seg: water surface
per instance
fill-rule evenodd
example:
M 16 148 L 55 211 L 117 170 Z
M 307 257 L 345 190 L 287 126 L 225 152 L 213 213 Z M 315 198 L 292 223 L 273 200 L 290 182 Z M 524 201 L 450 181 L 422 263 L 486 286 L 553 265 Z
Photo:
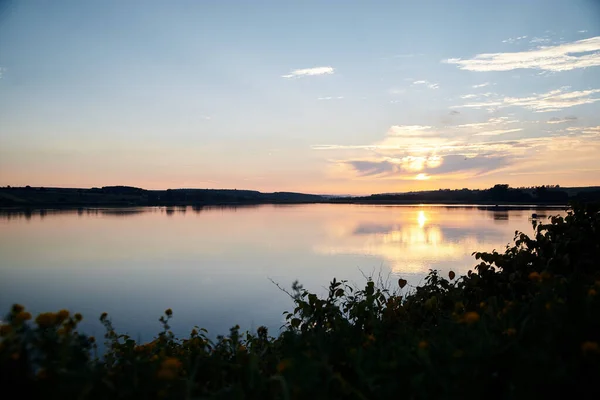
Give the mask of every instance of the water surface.
M 266 205 L 251 207 L 92 209 L 32 212 L 0 211 L 0 310 L 4 313 L 13 302 L 20 302 L 34 313 L 65 308 L 83 313 L 86 318 L 82 328 L 99 336 L 103 331 L 96 318 L 104 311 L 109 313 L 118 329 L 143 340 L 151 339 L 159 329 L 158 318 L 166 307 L 174 310 L 173 331 L 185 335 L 195 324 L 204 327 L 214 334 L 224 333 L 236 323 L 248 330 L 265 324 L 274 332 L 282 325 L 282 312 L 291 308 L 291 301 L 269 279 L 287 287 L 297 279 L 307 288 L 321 293 L 333 277 L 363 285 L 364 275 L 381 274 L 393 281 L 403 276 L 412 285 L 419 284 L 429 269 L 438 269 L 445 275 L 451 269 L 460 274 L 475 266 L 472 251 L 503 250 L 512 239 L 516 230 L 532 233 L 530 217 L 534 211 L 541 217 L 563 213 L 560 209 L 543 211 L 527 209 L 488 209 L 470 206 L 379 206 L 318 204 L 285 206 Z

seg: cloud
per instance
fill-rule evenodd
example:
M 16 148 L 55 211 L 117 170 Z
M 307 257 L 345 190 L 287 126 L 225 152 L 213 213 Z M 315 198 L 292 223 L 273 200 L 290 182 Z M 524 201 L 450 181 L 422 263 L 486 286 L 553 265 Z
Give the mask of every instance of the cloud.
M 551 118 L 545 123 L 552 124 L 558 124 L 572 122 L 577 120 L 578 118 L 575 116 L 567 116 L 563 118 L 555 117 Z
M 515 132 L 522 131 L 522 128 L 514 128 L 516 129 L 500 130 L 495 130 L 482 132 L 474 134 L 473 136 L 494 136 Z
M 451 115 L 459 115 L 460 113 L 459 111 L 455 110 L 450 110 L 449 113 Z
M 565 71 L 596 66 L 600 66 L 600 36 L 553 46 L 544 46 L 533 50 L 507 53 L 489 53 L 479 54 L 472 58 L 468 59 L 455 58 L 444 60 L 445 63 L 458 65 L 460 69 L 479 72 L 496 71 L 508 71 L 518 69 L 538 69 L 550 71 Z
M 530 40 L 531 45 L 532 44 L 536 44 L 547 43 L 551 41 L 551 39 L 546 37 L 535 37 Z
M 283 78 L 290 78 L 308 76 L 314 76 L 332 74 L 334 73 L 334 68 L 329 66 L 323 67 L 318 67 L 303 69 L 297 69 L 292 71 L 286 75 L 282 75 Z
M 528 36 L 524 35 L 526 36 L 522 36 L 506 39 L 507 40 L 502 40 L 502 43 L 509 43 L 511 44 L 522 40 L 527 38 Z
M 338 96 L 336 97 L 328 96 L 326 97 L 320 97 L 316 99 L 319 100 L 339 100 L 344 99 L 344 96 Z
M 457 125 L 456 128 L 473 128 L 477 129 L 492 126 L 502 125 L 520 122 L 517 120 L 512 120 L 507 117 L 498 117 L 496 118 L 491 118 L 487 120 L 489 121 L 478 123 L 472 123 Z
M 439 84 L 437 83 L 432 83 L 426 80 L 418 80 L 413 82 L 413 85 L 424 85 L 429 88 L 431 89 L 435 89 L 439 88 Z
M 476 102 L 453 106 L 450 108 L 486 108 L 495 107 L 499 108 L 519 106 L 537 112 L 549 112 L 584 104 L 591 104 L 600 101 L 600 97 L 593 97 L 591 96 L 600 93 L 600 89 L 593 89 L 580 91 L 566 92 L 562 88 L 542 94 L 534 94 L 533 96 L 520 98 L 512 97 L 505 97 L 500 100 L 496 100 L 485 102 Z
M 489 82 L 485 82 L 485 83 L 473 85 L 472 88 L 479 88 L 489 86 L 490 84 Z

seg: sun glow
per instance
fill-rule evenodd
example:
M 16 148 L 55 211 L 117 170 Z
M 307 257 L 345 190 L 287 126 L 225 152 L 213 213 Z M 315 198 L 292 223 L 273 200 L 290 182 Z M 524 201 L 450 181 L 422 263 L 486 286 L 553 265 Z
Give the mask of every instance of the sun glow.
M 427 218 L 423 210 L 420 210 L 418 214 L 417 220 L 420 228 L 423 228 L 427 220 Z

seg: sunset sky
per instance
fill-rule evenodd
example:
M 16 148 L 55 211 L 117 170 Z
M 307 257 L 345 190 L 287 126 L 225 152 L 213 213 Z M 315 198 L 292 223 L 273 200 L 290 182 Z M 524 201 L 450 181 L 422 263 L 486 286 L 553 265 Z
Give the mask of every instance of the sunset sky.
M 516 186 L 547 184 L 566 186 L 600 185 L 600 0 L 327 1 L 123 1 L 32 1 L 1 1 L 0 6 L 0 185 L 86 187 L 126 184 L 146 188 L 229 188 L 338 194 L 360 194 L 444 188 L 484 188 L 500 182 Z

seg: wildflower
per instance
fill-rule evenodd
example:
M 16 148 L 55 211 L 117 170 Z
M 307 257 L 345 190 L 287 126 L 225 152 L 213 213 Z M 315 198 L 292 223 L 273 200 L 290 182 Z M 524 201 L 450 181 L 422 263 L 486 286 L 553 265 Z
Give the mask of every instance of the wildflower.
M 42 368 L 37 372 L 36 377 L 39 379 L 46 379 L 47 377 L 47 371 L 43 368 Z
M 464 322 L 468 323 L 466 324 L 471 324 L 479 321 L 480 317 L 478 313 L 476 312 L 470 311 L 472 312 L 467 312 L 464 316 Z
M 78 322 L 82 321 L 83 317 L 82 314 L 78 313 L 77 312 L 74 316 L 75 320 Z
M 177 376 L 177 372 L 176 370 L 168 369 L 161 368 L 157 373 L 157 378 L 163 380 L 172 380 L 176 378 Z
M 106 319 L 108 315 L 106 312 L 103 312 L 100 317 L 100 321 L 102 321 L 106 320 Z
M 172 316 L 173 313 L 171 309 L 170 308 L 166 310 L 165 309 L 165 313 L 168 317 Z
M 166 369 L 172 369 L 176 370 L 180 368 L 181 368 L 182 364 L 181 361 L 176 358 L 172 357 L 169 357 L 162 362 L 161 367 L 161 368 Z
M 16 352 L 11 355 L 11 359 L 15 361 L 19 360 L 20 356 L 21 355 L 17 352 Z
M 12 312 L 15 314 L 17 314 L 23 311 L 24 311 L 24 306 L 23 306 L 19 304 L 14 304 L 12 308 Z
M 158 356 L 156 355 L 154 355 L 151 357 L 151 361 L 156 361 L 158 360 Z
M 597 295 L 597 291 L 596 290 L 592 288 L 593 289 L 589 289 L 588 294 L 588 295 L 592 297 Z
M 280 361 L 278 365 L 277 366 L 277 371 L 280 373 L 284 372 L 287 368 L 288 370 L 291 365 L 291 360 L 287 359 L 283 359 L 285 360 Z
M 20 323 L 31 319 L 31 313 L 24 311 L 20 311 L 20 312 L 16 314 L 15 319 L 18 323 Z
M 41 328 L 48 328 L 54 325 L 56 321 L 56 315 L 53 313 L 48 312 L 46 313 L 41 313 L 36 317 L 35 321 L 37 325 Z
M 455 272 L 453 271 L 449 271 L 449 276 L 450 280 L 453 280 L 455 277 Z
M 90 343 L 95 343 L 96 340 L 94 336 L 92 336 L 88 337 L 89 344 Z
M 403 279 L 399 279 L 398 282 L 399 286 L 401 289 L 405 287 L 407 283 L 407 280 Z
M 424 340 L 421 340 L 418 344 L 418 348 L 423 350 L 428 348 L 428 342 Z
M 552 279 L 552 275 L 551 273 L 547 271 L 543 271 L 540 276 L 542 280 L 547 281 Z
M 541 280 L 541 276 L 538 272 L 534 271 L 535 272 L 531 272 L 528 277 L 529 277 L 529 279 L 533 281 L 537 281 Z
M 4 325 L 0 325 L 0 337 L 8 335 L 12 330 L 12 328 L 10 325 L 6 324 Z
M 545 309 L 548 311 L 550 311 L 552 308 L 552 304 L 549 302 L 548 301 L 545 305 Z
M 195 328 L 193 330 L 192 328 L 191 335 L 191 336 L 195 336 L 199 333 L 198 332 Z
M 463 350 L 458 349 L 454 351 L 453 356 L 455 358 L 460 358 L 464 356 L 464 354 Z
M 66 320 L 69 316 L 70 314 L 68 310 L 64 309 L 62 310 L 61 310 L 56 314 L 56 318 L 59 323 L 61 323 Z
M 597 353 L 599 352 L 599 347 L 597 342 L 591 341 L 586 341 L 582 343 L 581 348 L 581 349 L 584 354 Z
M 368 336 L 367 334 L 367 340 L 370 342 L 375 342 L 376 340 L 375 336 L 373 334 L 369 334 Z
M 503 333 L 504 335 L 509 336 L 514 336 L 516 333 L 516 329 L 512 328 L 507 328 Z
M 480 302 L 479 307 L 482 309 L 486 307 L 486 303 L 484 302 Z
M 238 348 L 239 351 L 242 352 L 246 352 L 247 349 L 246 346 L 242 345 L 241 344 Z

